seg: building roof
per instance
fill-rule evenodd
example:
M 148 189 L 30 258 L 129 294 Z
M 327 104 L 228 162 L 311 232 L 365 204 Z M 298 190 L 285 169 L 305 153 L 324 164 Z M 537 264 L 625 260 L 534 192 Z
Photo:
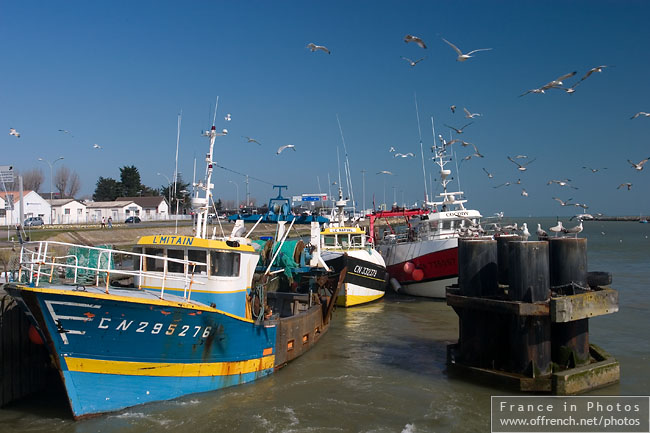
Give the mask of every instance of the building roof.
M 6 197 L 6 195 L 10 195 L 14 197 L 19 197 L 20 195 L 20 191 L 0 191 L 0 197 Z M 23 195 L 25 196 L 33 191 L 31 190 L 23 190 Z
M 81 204 L 83 204 L 82 203 L 75 199 L 71 198 L 67 198 L 63 199 L 55 199 L 49 200 L 51 199 L 46 199 L 47 202 L 52 206 L 62 206 L 67 204 L 71 202 L 77 202 Z
M 86 202 L 86 208 L 122 208 L 127 206 L 131 204 L 135 204 L 132 200 L 125 200 L 119 201 L 117 200 L 115 201 L 90 202 Z
M 126 200 L 131 201 L 135 203 L 144 208 L 155 208 L 159 206 L 163 201 L 166 202 L 165 197 L 159 196 L 145 196 L 141 197 L 119 197 L 115 200 Z

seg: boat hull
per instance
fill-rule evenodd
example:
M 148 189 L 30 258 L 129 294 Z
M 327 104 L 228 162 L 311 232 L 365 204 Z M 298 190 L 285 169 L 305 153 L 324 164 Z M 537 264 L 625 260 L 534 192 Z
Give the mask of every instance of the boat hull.
M 142 291 L 140 297 L 131 297 L 124 290 L 113 290 L 110 295 L 98 292 L 52 288 L 42 289 L 8 284 L 4 287 L 21 305 L 35 324 L 50 352 L 63 380 L 74 418 L 118 410 L 142 403 L 172 399 L 187 394 L 214 390 L 251 381 L 272 373 L 276 367 L 277 323 L 256 323 L 198 304 L 150 299 Z
M 336 303 L 337 306 L 348 307 L 359 305 L 378 300 L 384 296 L 387 282 L 387 272 L 383 257 L 374 249 L 365 249 L 361 250 L 352 250 L 348 251 L 344 254 L 336 253 L 331 254 L 323 253 L 323 257 L 328 265 L 333 267 L 335 271 L 339 271 L 347 266 L 347 272 L 344 280 L 344 284 L 337 298 Z
M 444 299 L 446 295 L 446 287 L 457 282 L 458 272 L 458 238 L 449 238 L 447 239 L 434 239 L 412 242 L 396 243 L 381 245 L 377 247 L 384 257 L 390 278 L 395 278 L 400 284 L 399 293 L 432 298 Z

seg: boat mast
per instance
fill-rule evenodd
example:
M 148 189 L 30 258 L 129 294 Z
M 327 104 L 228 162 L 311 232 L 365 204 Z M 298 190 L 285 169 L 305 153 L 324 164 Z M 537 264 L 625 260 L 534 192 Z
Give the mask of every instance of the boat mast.
M 209 209 L 210 198 L 212 194 L 212 190 L 214 186 L 211 182 L 211 178 L 214 164 L 213 158 L 214 144 L 217 136 L 224 136 L 228 133 L 227 129 L 223 129 L 219 134 L 214 123 L 216 120 L 216 113 L 218 105 L 218 96 L 215 108 L 215 113 L 212 127 L 209 131 L 205 131 L 202 135 L 208 137 L 210 141 L 209 151 L 205 158 L 206 164 L 206 171 L 205 184 L 201 180 L 195 187 L 195 197 L 192 198 L 192 206 L 195 210 L 197 219 L 196 223 L 195 236 L 199 238 L 206 238 L 207 224 L 207 220 Z M 199 196 L 202 189 L 204 192 L 204 197 Z
M 425 195 L 425 207 L 429 200 L 428 195 L 426 177 L 426 172 L 424 158 L 422 138 L 421 131 L 419 116 L 419 111 L 417 101 L 417 96 L 418 95 L 414 94 L 415 101 L 416 115 L 418 127 L 419 139 L 421 154 L 422 162 L 423 176 Z M 432 121 L 433 123 L 433 116 Z

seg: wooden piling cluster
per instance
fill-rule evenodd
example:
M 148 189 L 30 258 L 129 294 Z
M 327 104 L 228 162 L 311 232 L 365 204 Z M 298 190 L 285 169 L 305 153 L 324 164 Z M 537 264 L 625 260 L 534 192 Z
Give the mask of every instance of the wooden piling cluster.
M 22 310 L 10 296 L 0 289 L 0 407 L 28 395 L 43 389 L 47 385 L 51 375 L 50 359 L 45 346 L 36 344 L 30 341 L 29 334 L 31 324 Z
M 608 273 L 587 273 L 587 240 L 580 238 L 552 238 L 548 241 L 526 241 L 516 236 L 503 236 L 494 240 L 490 238 L 460 239 L 459 244 L 459 285 L 447 290 L 447 303 L 454 308 L 459 317 L 459 342 L 448 346 L 447 361 L 450 374 L 459 373 L 465 377 L 475 378 L 525 391 L 548 392 L 559 395 L 575 394 L 618 382 L 620 377 L 619 363 L 600 348 L 589 344 L 588 318 L 618 312 L 618 292 L 606 286 L 612 282 Z

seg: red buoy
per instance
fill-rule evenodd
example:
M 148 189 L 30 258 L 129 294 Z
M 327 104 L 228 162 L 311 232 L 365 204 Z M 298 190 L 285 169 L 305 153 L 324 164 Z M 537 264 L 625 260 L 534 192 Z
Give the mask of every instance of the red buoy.
M 406 262 L 403 267 L 403 269 L 405 273 L 410 274 L 414 271 L 415 267 L 415 265 L 411 262 Z
M 424 275 L 424 273 L 422 269 L 414 269 L 411 276 L 416 281 L 420 281 L 423 279 Z
M 43 345 L 44 343 L 39 333 L 33 325 L 30 325 L 29 329 L 28 330 L 28 336 L 30 341 L 35 344 L 39 345 Z

